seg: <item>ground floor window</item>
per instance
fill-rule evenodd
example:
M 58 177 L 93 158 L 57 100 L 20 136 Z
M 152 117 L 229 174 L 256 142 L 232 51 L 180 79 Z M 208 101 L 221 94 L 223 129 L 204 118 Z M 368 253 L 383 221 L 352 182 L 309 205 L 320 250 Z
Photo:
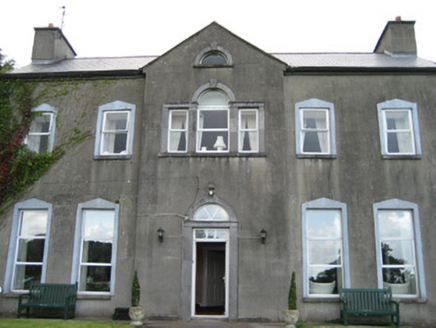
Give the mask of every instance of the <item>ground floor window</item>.
M 379 287 L 391 287 L 393 294 L 398 297 L 417 297 L 425 293 L 422 270 L 422 256 L 418 218 L 418 210 L 417 205 L 398 200 L 385 201 L 374 205 L 377 248 L 377 265 L 379 281 Z
M 342 203 L 324 198 L 303 204 L 303 238 L 304 242 L 303 246 L 304 258 L 304 292 L 305 296 L 314 297 L 330 297 L 338 294 L 339 289 L 343 286 L 348 284 L 348 257 L 347 234 L 346 211 L 346 205 Z
M 30 200 L 16 204 L 14 210 L 9 250 L 9 254 L 6 271 L 5 284 L 5 291 L 23 291 L 28 290 L 31 282 L 44 282 L 46 269 L 51 210 L 51 204 L 35 199 Z
M 80 293 L 94 293 L 107 294 L 112 293 L 114 284 L 116 256 L 116 244 L 118 213 L 118 205 L 100 199 L 79 205 L 78 215 L 77 219 L 75 253 L 76 262 L 73 269 L 74 282 L 78 280 Z

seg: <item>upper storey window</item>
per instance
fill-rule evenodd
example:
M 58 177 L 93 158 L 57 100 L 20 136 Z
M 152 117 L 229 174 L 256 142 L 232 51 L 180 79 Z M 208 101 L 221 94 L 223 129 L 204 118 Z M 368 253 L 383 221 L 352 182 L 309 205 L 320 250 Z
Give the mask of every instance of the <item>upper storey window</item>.
M 335 123 L 334 104 L 317 99 L 309 99 L 295 104 L 296 138 L 296 147 L 298 155 L 309 156 L 336 156 L 335 128 Z
M 236 102 L 234 93 L 225 85 L 214 80 L 210 82 L 200 87 L 194 94 L 191 103 L 164 104 L 162 119 L 162 135 L 161 154 L 176 155 L 216 156 L 225 155 L 233 156 L 242 155 L 246 156 L 264 154 L 264 128 L 265 121 L 264 114 L 264 104 L 257 102 Z
M 197 152 L 228 152 L 229 136 L 229 99 L 224 93 L 218 90 L 209 90 L 202 94 L 198 101 L 199 104 L 197 114 L 198 112 L 197 127 Z
M 32 109 L 32 112 L 36 112 L 37 114 L 33 120 L 29 129 L 29 132 L 24 141 L 28 149 L 29 149 L 37 153 L 51 152 L 53 149 L 55 129 L 55 121 L 57 112 L 55 108 L 46 104 L 42 104 L 34 109 Z
M 421 156 L 421 150 L 417 106 L 416 104 L 397 99 L 396 99 L 377 104 L 378 110 L 382 155 L 387 157 L 410 156 Z
M 135 114 L 135 105 L 126 103 L 119 101 L 100 106 L 99 109 L 97 123 L 96 141 L 94 155 L 97 157 L 121 157 L 130 156 L 132 153 L 134 120 Z

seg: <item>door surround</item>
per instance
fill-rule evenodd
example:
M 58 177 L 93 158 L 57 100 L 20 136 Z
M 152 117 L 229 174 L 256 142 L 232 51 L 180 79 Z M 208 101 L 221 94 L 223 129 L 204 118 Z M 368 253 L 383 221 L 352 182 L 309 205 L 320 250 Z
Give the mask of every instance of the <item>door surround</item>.
M 195 296 L 193 293 L 193 275 L 195 274 L 193 270 L 194 252 L 194 231 L 197 229 L 222 229 L 228 231 L 228 239 L 226 248 L 227 264 L 227 282 L 226 318 L 233 319 L 237 319 L 237 294 L 238 288 L 237 284 L 238 270 L 238 239 L 239 223 L 230 207 L 214 195 L 214 196 L 204 198 L 194 204 L 188 212 L 189 219 L 184 221 L 182 230 L 183 238 L 182 275 L 182 284 L 181 317 L 184 319 L 192 319 L 194 311 L 192 308 L 194 302 L 192 301 Z M 228 221 L 216 221 L 192 220 L 197 209 L 206 204 L 215 204 L 223 207 L 229 215 Z M 219 318 L 222 316 L 213 316 Z

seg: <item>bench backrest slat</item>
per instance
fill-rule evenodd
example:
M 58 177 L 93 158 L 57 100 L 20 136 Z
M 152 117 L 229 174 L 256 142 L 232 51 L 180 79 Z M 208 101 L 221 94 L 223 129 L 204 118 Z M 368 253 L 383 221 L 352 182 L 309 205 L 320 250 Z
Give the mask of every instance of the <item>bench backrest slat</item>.
M 367 310 L 378 312 L 383 312 L 390 311 L 392 308 L 391 302 L 392 298 L 392 294 L 390 289 L 341 289 L 341 299 L 347 303 L 347 307 L 349 311 L 357 312 L 361 311 L 364 312 Z
M 29 303 L 40 303 L 48 305 L 65 305 L 66 301 L 66 297 L 69 295 L 76 295 L 77 291 L 77 284 L 60 284 L 38 283 L 31 283 L 29 290 Z

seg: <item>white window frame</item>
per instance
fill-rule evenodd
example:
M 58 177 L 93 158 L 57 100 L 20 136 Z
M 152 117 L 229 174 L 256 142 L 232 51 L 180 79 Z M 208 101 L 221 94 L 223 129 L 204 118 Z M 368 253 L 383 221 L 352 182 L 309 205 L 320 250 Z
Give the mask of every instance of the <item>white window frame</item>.
M 406 295 L 394 294 L 395 297 L 406 298 L 412 298 L 427 299 L 423 257 L 419 214 L 418 205 L 414 203 L 409 202 L 398 199 L 391 199 L 373 204 L 373 208 L 375 229 L 376 255 L 378 288 L 384 288 L 383 277 L 383 263 L 381 245 L 382 239 L 379 232 L 379 228 L 378 220 L 380 211 L 409 211 L 412 213 L 414 250 L 415 261 L 414 266 L 417 271 L 417 294 L 415 295 L 410 294 Z
M 168 146 L 167 151 L 170 153 L 187 153 L 189 149 L 189 111 L 186 109 L 173 109 L 169 111 L 168 131 L 168 135 L 167 146 Z M 172 150 L 170 149 L 171 143 L 171 137 L 174 132 L 179 133 L 185 133 L 186 146 L 186 150 Z M 182 127 L 178 128 L 172 128 L 172 124 L 173 114 L 176 113 L 185 113 L 186 117 L 185 123 L 185 127 L 183 129 Z
M 258 153 L 259 151 L 259 110 L 256 108 L 240 108 L 238 111 L 238 149 L 239 153 Z M 255 137 L 253 141 L 255 141 L 257 150 L 243 150 L 243 141 L 245 136 L 243 135 L 246 133 L 255 133 Z M 243 126 L 242 118 L 242 114 L 245 112 L 254 112 L 255 114 L 255 128 L 247 128 Z M 250 146 L 252 140 L 250 138 Z
M 100 198 L 98 198 L 78 205 L 76 220 L 75 236 L 72 271 L 71 278 L 71 283 L 80 283 L 80 275 L 82 256 L 83 235 L 84 217 L 84 212 L 89 210 L 113 211 L 114 213 L 114 227 L 112 247 L 111 262 L 110 267 L 111 265 L 110 291 L 106 292 L 78 291 L 79 294 L 88 295 L 114 295 L 116 274 L 117 252 L 118 227 L 119 217 L 119 205 Z M 104 266 L 110 266 L 105 264 Z
M 56 125 L 56 120 L 57 112 L 56 108 L 47 104 L 42 104 L 32 110 L 32 112 L 36 112 L 39 115 L 46 116 L 50 116 L 49 132 L 30 132 L 30 128 L 28 134 L 24 140 L 24 144 L 26 144 L 27 148 L 31 150 L 37 152 L 29 147 L 29 136 L 48 136 L 48 140 L 47 151 L 49 153 L 53 151 L 54 144 L 54 140 Z M 37 153 L 42 153 L 38 151 Z
M 42 210 L 47 211 L 47 222 L 43 258 L 41 276 L 41 282 L 45 282 L 46 278 L 48 253 L 52 211 L 52 205 L 44 201 L 39 200 L 35 198 L 33 198 L 23 202 L 17 203 L 14 207 L 8 253 L 4 284 L 4 292 L 22 292 L 25 290 L 13 290 L 13 282 L 17 263 L 16 258 L 17 258 L 19 235 L 21 216 L 23 211 L 38 210 Z
M 341 215 L 341 230 L 342 234 L 341 238 L 342 242 L 342 265 L 338 267 L 342 268 L 342 284 L 343 288 L 347 288 L 351 287 L 350 276 L 349 251 L 348 242 L 347 206 L 345 203 L 325 198 L 321 198 L 316 200 L 310 201 L 302 204 L 303 249 L 303 293 L 304 297 L 315 298 L 338 298 L 340 294 L 310 294 L 309 289 L 309 269 L 310 265 L 309 250 L 308 242 L 313 239 L 308 239 L 308 233 L 306 228 L 307 212 L 313 210 L 326 210 L 324 211 L 335 210 L 340 211 Z
M 104 105 L 99 106 L 98 113 L 96 131 L 96 136 L 94 152 L 94 157 L 99 158 L 99 157 L 104 158 L 130 158 L 133 152 L 133 139 L 134 133 L 135 117 L 136 105 L 120 101 L 115 101 Z M 121 153 L 103 153 L 104 139 L 104 133 L 116 133 L 120 130 L 112 131 L 104 131 L 106 117 L 108 113 L 128 113 L 127 129 L 122 131 L 123 133 L 127 132 L 126 151 Z
M 196 148 L 196 152 L 201 153 L 228 153 L 230 149 L 231 145 L 230 130 L 230 110 L 229 106 L 198 106 L 197 111 L 197 125 Z M 199 123 L 201 119 L 202 112 L 208 112 L 210 111 L 227 111 L 227 128 L 202 128 Z M 222 132 L 223 136 L 227 134 L 227 143 L 225 149 L 221 150 L 202 150 L 200 142 L 203 134 L 209 132 Z
M 336 137 L 335 114 L 334 104 L 320 99 L 313 98 L 308 100 L 295 103 L 295 114 L 296 136 L 296 154 L 302 157 L 332 157 L 336 156 Z M 327 150 L 319 152 L 304 152 L 303 148 L 304 144 L 304 135 L 306 131 L 315 132 L 327 132 Z M 325 111 L 327 116 L 326 123 L 326 129 L 308 129 L 304 128 L 303 120 L 305 111 Z
M 417 104 L 399 99 L 394 99 L 377 104 L 381 148 L 381 152 L 384 158 L 409 157 L 420 157 L 422 154 L 419 125 Z M 410 133 L 412 139 L 411 141 L 413 148 L 413 152 L 397 152 L 393 153 L 388 151 L 388 133 Z M 409 121 L 411 125 L 409 129 L 403 130 L 399 129 L 388 132 L 386 117 L 386 112 L 407 112 L 409 116 Z

